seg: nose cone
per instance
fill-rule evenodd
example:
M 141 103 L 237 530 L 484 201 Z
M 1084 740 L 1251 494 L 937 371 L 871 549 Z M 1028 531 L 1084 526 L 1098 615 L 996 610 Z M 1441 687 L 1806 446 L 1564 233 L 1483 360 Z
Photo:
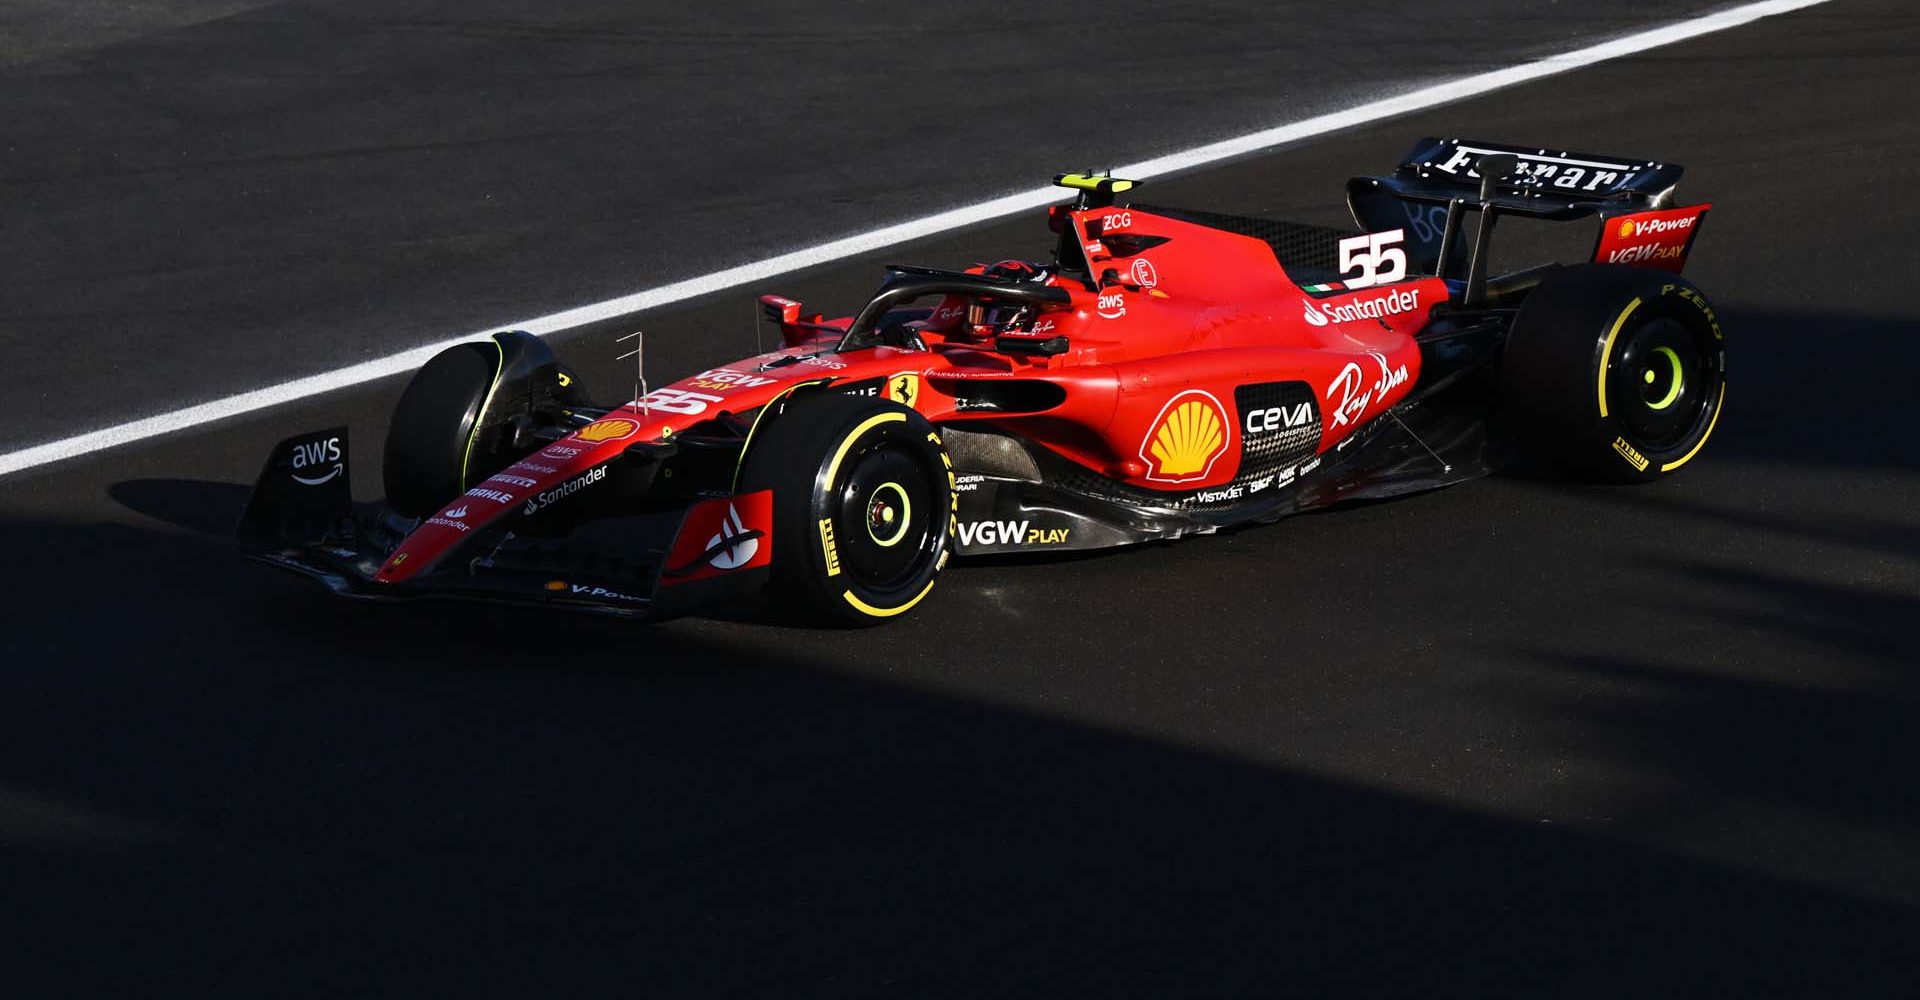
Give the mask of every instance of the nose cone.
M 624 408 L 588 424 L 512 464 L 466 491 L 431 517 L 424 519 L 376 572 L 375 581 L 400 584 L 425 572 L 483 529 L 514 519 L 530 516 L 606 479 L 608 463 L 617 459 L 625 448 L 639 440 L 657 440 L 673 433 L 671 413 L 650 423 L 644 413 L 630 413 Z

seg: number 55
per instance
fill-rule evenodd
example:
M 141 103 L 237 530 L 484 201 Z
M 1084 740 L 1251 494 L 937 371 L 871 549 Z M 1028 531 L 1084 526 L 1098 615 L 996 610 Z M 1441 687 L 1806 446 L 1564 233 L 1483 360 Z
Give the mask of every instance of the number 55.
M 1338 243 L 1339 268 L 1348 289 L 1359 289 L 1398 281 L 1406 278 L 1407 266 L 1405 252 L 1398 246 L 1404 239 L 1404 229 L 1394 230 L 1343 239 Z M 1361 272 L 1355 277 L 1343 277 L 1356 267 Z
M 642 409 L 658 409 L 666 412 L 691 415 L 702 413 L 710 402 L 721 402 L 724 397 L 662 387 L 635 401 Z

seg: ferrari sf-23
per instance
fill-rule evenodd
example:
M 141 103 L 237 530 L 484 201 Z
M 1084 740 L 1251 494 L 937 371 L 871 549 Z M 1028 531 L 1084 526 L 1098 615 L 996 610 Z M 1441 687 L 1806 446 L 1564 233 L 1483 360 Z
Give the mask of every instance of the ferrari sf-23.
M 1355 231 L 1130 202 L 1137 183 L 1089 173 L 1055 178 L 1074 198 L 1047 211 L 1057 241 L 1051 260 L 1005 260 L 960 271 L 891 265 L 871 299 L 834 319 L 777 295 L 758 300 L 781 334 L 781 348 L 696 372 L 625 402 L 593 403 L 546 343 L 521 331 L 447 349 L 420 368 L 400 398 L 383 446 L 384 503 L 354 504 L 344 426 L 287 438 L 270 455 L 238 530 L 244 552 L 361 599 L 452 597 L 538 604 L 653 618 L 766 592 L 774 610 L 818 623 L 877 623 L 919 606 L 953 556 L 1088 550 L 1176 539 L 1351 500 L 1379 498 L 1466 481 L 1521 453 L 1586 479 L 1648 481 L 1676 472 L 1698 456 L 1723 408 L 1725 356 L 1721 326 L 1708 299 L 1679 274 L 1710 206 L 1675 204 L 1676 164 L 1430 137 L 1420 141 L 1394 172 L 1347 183 Z M 1508 216 L 1599 225 L 1590 258 L 1489 273 L 1495 223 Z

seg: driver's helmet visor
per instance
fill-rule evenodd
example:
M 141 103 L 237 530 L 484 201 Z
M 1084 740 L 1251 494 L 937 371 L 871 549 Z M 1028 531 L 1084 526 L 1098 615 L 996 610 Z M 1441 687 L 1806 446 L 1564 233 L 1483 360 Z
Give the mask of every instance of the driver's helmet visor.
M 987 299 L 974 299 L 967 305 L 966 324 L 977 332 L 985 328 L 999 333 L 1014 324 L 1029 307 L 1021 304 L 994 301 Z

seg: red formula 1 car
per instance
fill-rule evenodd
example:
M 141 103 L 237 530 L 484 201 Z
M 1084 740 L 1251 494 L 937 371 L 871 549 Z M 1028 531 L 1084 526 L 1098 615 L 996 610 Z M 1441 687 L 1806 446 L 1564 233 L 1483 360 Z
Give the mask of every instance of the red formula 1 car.
M 342 594 L 370 598 L 447 596 L 547 603 L 627 615 L 669 615 L 771 583 L 779 600 L 820 622 L 878 622 L 921 603 L 952 556 L 1096 549 L 1204 533 L 1338 502 L 1432 488 L 1484 474 L 1516 445 L 1587 477 L 1650 481 L 1695 458 L 1719 417 L 1725 391 L 1723 334 L 1708 301 L 1678 274 L 1709 206 L 1674 206 L 1678 165 L 1428 138 L 1390 176 L 1354 178 L 1346 193 L 1360 232 L 1121 202 L 1136 185 L 1113 177 L 1063 175 L 1078 202 L 1048 212 L 1058 243 L 1051 262 L 1004 261 L 959 272 L 896 265 L 856 314 L 831 320 L 775 295 L 760 300 L 783 334 L 784 348 L 696 373 L 624 404 L 592 405 L 543 341 L 515 331 L 441 353 L 419 371 L 398 403 L 384 451 L 385 504 L 356 510 L 349 493 L 345 428 L 290 437 L 270 456 L 239 529 L 250 555 L 318 578 Z M 1490 238 L 1499 218 L 1599 221 L 1592 261 L 1489 274 Z

